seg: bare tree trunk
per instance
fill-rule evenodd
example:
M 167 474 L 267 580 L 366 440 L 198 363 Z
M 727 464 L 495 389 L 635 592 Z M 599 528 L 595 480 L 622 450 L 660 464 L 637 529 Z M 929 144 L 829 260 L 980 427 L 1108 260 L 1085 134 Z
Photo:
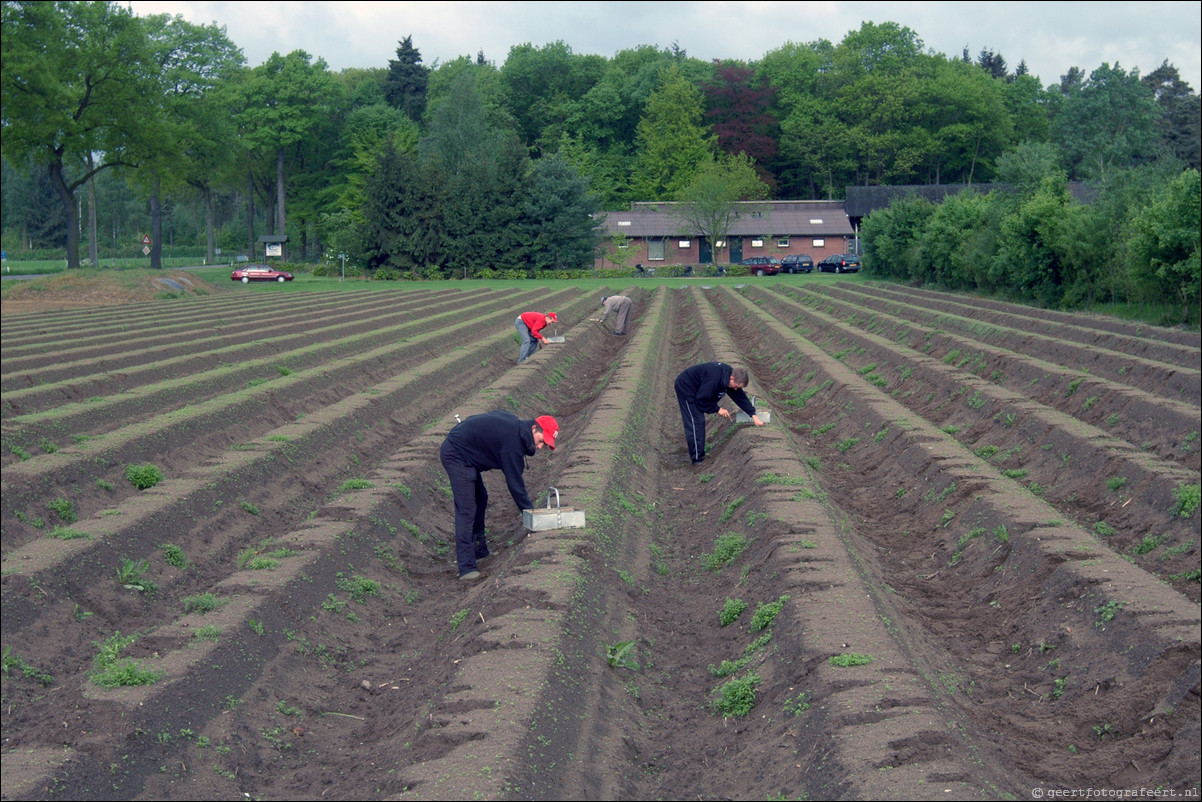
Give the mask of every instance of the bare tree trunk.
M 203 196 L 205 208 L 206 242 L 206 264 L 215 264 L 215 242 L 214 213 L 211 187 L 205 186 L 203 190 Z
M 49 170 L 49 177 L 63 205 L 67 220 L 67 269 L 78 269 L 80 265 L 79 256 L 79 211 L 76 204 L 73 190 L 67 186 L 60 164 L 53 164 Z
M 150 201 L 151 223 L 150 265 L 151 269 L 162 269 L 162 209 L 160 193 L 161 181 L 156 170 L 153 174 Z
M 967 184 L 971 185 L 975 171 L 975 165 L 979 155 L 980 147 L 982 137 L 979 133 L 974 149 L 974 154 L 971 163 Z
M 276 183 L 277 187 L 276 234 L 284 236 L 286 231 L 285 190 L 284 150 L 281 146 L 277 152 L 277 168 Z M 282 243 L 282 250 L 283 259 L 287 261 L 288 255 L 286 243 Z
M 248 240 L 248 253 L 251 261 L 256 261 L 254 229 L 254 189 L 253 174 L 248 166 L 247 201 L 246 221 Z
M 95 180 L 93 176 L 88 183 L 89 212 L 88 217 L 89 239 L 89 260 L 92 267 L 99 267 L 98 246 L 98 226 L 96 200 Z

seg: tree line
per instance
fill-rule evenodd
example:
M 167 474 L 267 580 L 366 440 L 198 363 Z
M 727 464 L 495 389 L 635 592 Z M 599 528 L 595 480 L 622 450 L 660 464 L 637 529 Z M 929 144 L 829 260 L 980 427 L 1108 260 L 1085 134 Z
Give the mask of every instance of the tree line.
M 387 66 L 331 72 L 322 59 L 298 50 L 251 68 L 219 25 L 198 26 L 168 15 L 139 17 L 115 2 L 30 2 L 3 2 L 3 231 L 6 244 L 66 248 L 69 266 L 79 266 L 81 241 L 94 265 L 99 247 L 133 241 L 135 230 L 152 236 L 152 263 L 165 242 L 228 251 L 254 249 L 257 233 L 287 234 L 292 257 L 313 262 L 337 253 L 370 270 L 436 275 L 587 266 L 597 245 L 589 215 L 642 201 L 739 198 L 839 199 L 851 185 L 977 184 L 1002 180 L 1022 154 L 1041 153 L 1034 162 L 1050 181 L 1088 181 L 1100 190 L 1133 183 L 1153 194 L 1199 164 L 1199 97 L 1169 62 L 1145 76 L 1105 63 L 1087 74 L 1076 66 L 1048 86 L 990 50 L 950 57 L 927 50 L 917 33 L 899 24 L 866 22 L 839 41 L 786 42 L 753 62 L 694 59 L 678 47 L 636 46 L 608 57 L 576 54 L 566 42 L 514 45 L 499 68 L 482 53 L 427 67 L 411 37 L 403 37 Z M 1151 195 L 1131 197 L 1124 208 L 1131 217 L 1156 201 Z M 1063 288 L 1039 296 L 1060 303 L 1081 291 Z M 1101 254 L 1093 272 L 1114 272 L 1113 261 Z
M 985 193 L 966 188 L 937 204 L 916 196 L 904 197 L 865 218 L 862 229 L 865 269 L 882 277 L 913 284 L 996 295 L 1055 308 L 1096 308 L 1110 304 L 1131 305 L 1155 312 L 1161 323 L 1198 325 L 1202 272 L 1199 262 L 1199 222 L 1202 218 L 1202 187 L 1198 170 L 1173 171 L 1153 168 L 1127 170 L 1103 187 L 1085 187 L 1090 197 L 1083 202 L 1071 192 L 1063 172 L 1054 167 L 1056 153 L 1046 145 L 1023 145 L 999 159 L 998 168 L 1005 183 Z

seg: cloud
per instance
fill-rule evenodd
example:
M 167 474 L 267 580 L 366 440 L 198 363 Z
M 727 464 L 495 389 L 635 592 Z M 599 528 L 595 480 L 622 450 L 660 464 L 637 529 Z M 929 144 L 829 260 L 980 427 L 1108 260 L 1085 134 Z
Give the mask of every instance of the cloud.
M 400 40 L 409 35 L 428 66 L 483 52 L 486 59 L 500 66 L 513 46 L 529 43 L 537 47 L 563 40 L 576 53 L 613 57 L 617 52 L 644 44 L 666 49 L 676 44 L 694 58 L 756 60 L 787 42 L 808 43 L 824 39 L 836 44 L 866 21 L 898 23 L 913 30 L 929 49 L 955 59 L 966 46 L 973 60 L 985 48 L 1002 55 L 1012 71 L 1024 59 L 1030 72 L 1048 86 L 1075 65 L 1088 73 L 1105 63 L 1146 74 L 1168 59 L 1196 92 L 1202 88 L 1202 3 L 1190 2 L 859 2 L 270 2 L 131 2 L 136 14 L 171 13 L 193 22 L 221 24 L 255 67 L 275 52 L 287 53 L 298 48 L 325 60 L 331 69 L 386 67 Z

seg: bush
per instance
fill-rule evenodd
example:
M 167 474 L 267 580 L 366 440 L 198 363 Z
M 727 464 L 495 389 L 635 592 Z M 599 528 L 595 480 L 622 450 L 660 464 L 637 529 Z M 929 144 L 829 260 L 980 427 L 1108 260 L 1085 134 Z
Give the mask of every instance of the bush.
M 857 653 L 843 653 L 829 658 L 829 662 L 833 665 L 841 667 L 850 667 L 866 665 L 874 661 L 871 656 Z
M 71 500 L 64 497 L 58 497 L 47 504 L 48 508 L 55 513 L 63 523 L 68 524 L 74 523 L 79 519 L 74 507 L 74 503 Z
M 751 624 L 751 631 L 756 632 L 760 631 L 769 626 L 782 609 L 784 604 L 790 597 L 787 594 L 782 596 L 775 602 L 765 603 L 759 606 L 755 612 Z
M 734 561 L 749 545 L 748 539 L 743 535 L 731 532 L 717 537 L 714 553 L 704 556 L 703 565 L 706 570 L 718 571 L 724 566 Z
M 155 465 L 148 463 L 137 465 L 128 465 L 125 470 L 125 477 L 139 490 L 147 489 L 156 485 L 164 478 L 162 471 Z
M 739 616 L 747 607 L 747 603 L 741 599 L 732 599 L 728 598 L 719 616 L 720 625 L 724 627 L 736 620 Z
M 130 658 L 121 658 L 119 654 L 136 640 L 136 636 L 124 636 L 118 631 L 105 641 L 96 643 L 100 650 L 93 661 L 93 670 L 89 676 L 92 682 L 106 688 L 112 688 L 122 686 L 136 686 L 152 684 L 164 676 L 164 672 L 147 668 L 141 663 Z
M 182 601 L 185 612 L 197 612 L 206 614 L 222 607 L 226 603 L 211 592 L 186 596 Z
M 1202 503 L 1202 486 L 1195 484 L 1193 485 L 1181 485 L 1173 489 L 1172 493 L 1177 502 L 1173 509 L 1173 513 L 1182 517 L 1189 517 Z
M 713 704 L 714 709 L 724 715 L 741 716 L 747 716 L 756 703 L 756 686 L 762 679 L 756 674 L 750 674 L 742 678 L 728 681 L 718 689 L 719 697 Z

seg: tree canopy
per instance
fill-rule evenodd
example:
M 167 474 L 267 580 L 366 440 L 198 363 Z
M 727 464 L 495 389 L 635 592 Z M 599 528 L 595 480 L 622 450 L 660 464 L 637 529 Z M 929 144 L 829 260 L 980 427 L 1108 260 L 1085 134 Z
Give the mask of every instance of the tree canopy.
M 911 204 L 899 218 L 864 229 L 886 231 L 881 246 L 907 275 L 979 287 L 1013 286 L 1053 304 L 1089 297 L 1146 297 L 1147 292 L 1180 293 L 1182 259 L 1166 252 L 1165 210 L 1187 208 L 1160 193 L 1199 168 L 1199 97 L 1168 61 L 1144 77 L 1117 64 L 1074 66 L 1048 86 L 988 47 L 950 57 L 928 50 L 918 32 L 892 21 L 864 22 L 840 41 L 788 41 L 750 62 L 694 59 L 678 46 L 639 45 L 605 56 L 577 53 L 567 41 L 514 44 L 499 67 L 480 53 L 426 66 L 411 34 L 398 39 L 395 57 L 376 67 L 331 73 L 324 60 L 299 50 L 248 68 L 220 26 L 196 26 L 166 15 L 138 17 L 114 1 L 52 2 L 4 0 L 1 84 L 5 238 L 65 248 L 69 266 L 80 266 L 80 242 L 124 249 L 151 229 L 156 250 L 172 242 L 203 239 L 206 254 L 254 249 L 257 231 L 288 235 L 290 256 L 316 261 L 354 246 L 352 260 L 370 269 L 465 275 L 486 270 L 556 269 L 591 262 L 593 214 L 642 202 L 688 203 L 702 217 L 694 229 L 720 241 L 722 208 L 732 198 L 839 199 L 850 185 L 1010 183 L 1010 194 L 955 200 L 933 211 L 928 241 L 902 236 L 900 218 L 923 227 L 929 221 Z M 1066 192 L 1069 181 L 1089 181 L 1099 201 L 1090 209 Z

